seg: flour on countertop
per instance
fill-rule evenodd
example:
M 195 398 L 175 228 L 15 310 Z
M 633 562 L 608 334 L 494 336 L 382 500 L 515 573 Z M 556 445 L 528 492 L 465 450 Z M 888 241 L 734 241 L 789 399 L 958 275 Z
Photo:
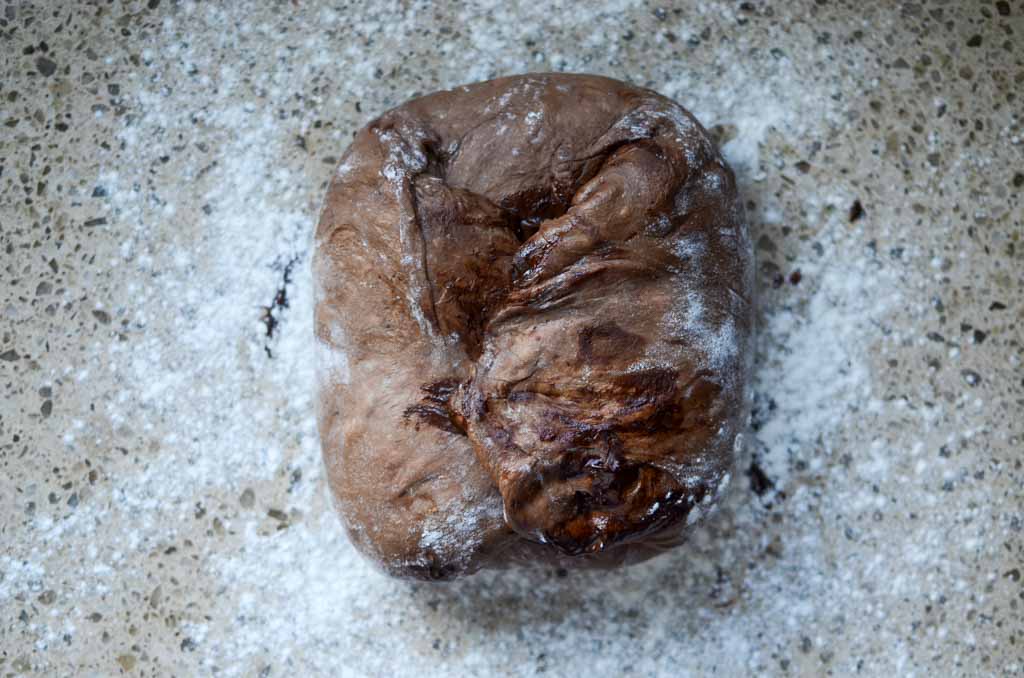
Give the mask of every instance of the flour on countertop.
M 833 54 L 874 64 L 866 47 L 820 43 L 806 20 L 792 19 L 783 32 L 817 57 L 755 56 L 765 40 L 739 31 L 734 3 L 702 1 L 683 14 L 619 0 L 609 6 L 575 6 L 561 22 L 538 7 L 482 2 L 438 26 L 435 7 L 385 2 L 335 12 L 304 3 L 225 5 L 182 3 L 156 25 L 115 21 L 133 40 L 90 39 L 102 71 L 117 72 L 123 103 L 85 107 L 99 140 L 73 168 L 54 161 L 50 184 L 74 190 L 68 220 L 44 223 L 56 230 L 80 227 L 78 207 L 95 209 L 83 252 L 25 248 L 26 268 L 59 260 L 68 287 L 101 331 L 78 340 L 81 352 L 39 356 L 30 378 L 82 407 L 51 415 L 52 436 L 42 439 L 77 485 L 65 493 L 57 480 L 1 485 L 9 514 L 0 561 L 1 658 L 44 674 L 158 673 L 235 675 L 572 675 L 583 667 L 592 675 L 928 674 L 929 657 L 943 656 L 947 669 L 990 652 L 999 628 L 978 619 L 1004 618 L 1014 569 L 999 566 L 1019 541 L 1020 518 L 989 500 L 984 481 L 1009 464 L 987 449 L 1019 447 L 1019 439 L 977 424 L 991 376 L 978 374 L 971 341 L 924 333 L 940 304 L 930 290 L 959 266 L 915 209 L 944 193 L 933 187 L 895 198 L 839 172 L 800 177 L 792 158 L 841 163 L 853 137 L 848 97 L 861 81 L 829 61 Z M 759 324 L 752 430 L 716 517 L 699 527 L 688 545 L 636 567 L 602 574 L 535 570 L 488 572 L 444 586 L 396 582 L 374 571 L 349 545 L 328 497 L 314 420 L 316 360 L 344 376 L 348 359 L 315 342 L 309 264 L 316 210 L 353 129 L 414 93 L 539 68 L 600 73 L 638 82 L 677 100 L 722 139 L 722 153 L 735 169 L 758 251 Z M 894 371 L 933 355 L 932 377 L 902 384 Z M 651 36 L 623 34 L 626 15 L 652 21 Z M 457 539 L 460 526 L 438 525 L 423 540 Z M 865 142 L 863 152 L 900 153 L 906 134 L 892 146 Z M 55 338 L 77 324 L 58 305 Z M 75 89 L 91 87 L 72 63 Z M 853 217 L 850 206 L 862 199 L 868 215 Z M 1 117 L 22 115 L 8 98 Z M 966 239 L 954 245 L 976 254 L 980 246 Z M 411 45 L 426 41 L 432 51 L 426 58 Z M 25 313 L 11 302 L 4 319 Z M 94 24 L 115 20 L 97 10 Z M 684 245 L 696 257 L 702 242 Z

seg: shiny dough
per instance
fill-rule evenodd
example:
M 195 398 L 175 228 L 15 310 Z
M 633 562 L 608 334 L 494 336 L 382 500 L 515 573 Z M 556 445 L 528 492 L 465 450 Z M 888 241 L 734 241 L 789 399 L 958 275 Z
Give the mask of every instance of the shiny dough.
M 332 496 L 354 545 L 392 575 L 442 580 L 483 568 L 537 562 L 569 567 L 605 567 L 643 560 L 683 541 L 688 527 L 710 511 L 726 484 L 746 421 L 751 353 L 752 251 L 733 174 L 703 127 L 681 106 L 655 92 L 606 78 L 586 75 L 533 74 L 487 81 L 414 99 L 374 119 L 358 132 L 332 178 L 316 231 L 314 265 L 320 435 Z

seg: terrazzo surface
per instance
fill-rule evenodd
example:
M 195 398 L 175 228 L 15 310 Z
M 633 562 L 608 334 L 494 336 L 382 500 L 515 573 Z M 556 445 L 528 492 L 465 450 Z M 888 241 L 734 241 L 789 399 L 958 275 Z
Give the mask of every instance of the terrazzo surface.
M 0 13 L 0 674 L 62 676 L 806 675 L 999 676 L 1024 674 L 1024 2 L 630 2 L 557 4 L 380 2 L 76 3 L 3 1 Z M 351 134 L 375 115 L 418 93 L 527 70 L 593 72 L 651 87 L 688 106 L 713 132 L 736 171 L 758 250 L 759 338 L 752 432 L 723 507 L 683 548 L 625 571 L 585 574 L 544 569 L 487 573 L 447 585 L 398 582 L 377 573 L 348 546 L 327 498 L 314 423 L 310 236 L 326 185 Z

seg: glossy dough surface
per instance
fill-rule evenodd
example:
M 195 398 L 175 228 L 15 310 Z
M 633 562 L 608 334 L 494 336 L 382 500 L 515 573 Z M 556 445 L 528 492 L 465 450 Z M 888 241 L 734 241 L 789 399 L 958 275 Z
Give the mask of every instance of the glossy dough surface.
M 414 99 L 372 121 L 356 135 L 331 182 L 317 228 L 315 262 L 320 434 L 332 494 L 351 538 L 359 549 L 394 575 L 439 579 L 509 563 L 537 561 L 570 566 L 612 566 L 644 559 L 684 540 L 687 527 L 707 512 L 728 481 L 732 458 L 745 424 L 751 348 L 752 252 L 733 174 L 700 124 L 679 105 L 651 91 L 593 75 L 539 74 L 498 79 Z

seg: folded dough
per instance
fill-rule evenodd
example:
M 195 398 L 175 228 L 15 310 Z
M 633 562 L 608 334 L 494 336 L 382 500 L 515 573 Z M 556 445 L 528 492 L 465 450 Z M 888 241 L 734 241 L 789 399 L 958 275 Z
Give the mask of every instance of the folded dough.
M 532 74 L 483 82 L 414 99 L 374 119 L 356 135 L 331 182 L 316 232 L 315 268 L 319 390 L 319 426 L 331 490 L 354 545 L 394 575 L 444 579 L 485 567 L 527 562 L 606 567 L 645 559 L 684 540 L 687 527 L 708 511 L 724 487 L 746 418 L 751 342 L 752 250 L 733 175 L 702 126 L 679 105 L 651 91 L 599 76 Z

